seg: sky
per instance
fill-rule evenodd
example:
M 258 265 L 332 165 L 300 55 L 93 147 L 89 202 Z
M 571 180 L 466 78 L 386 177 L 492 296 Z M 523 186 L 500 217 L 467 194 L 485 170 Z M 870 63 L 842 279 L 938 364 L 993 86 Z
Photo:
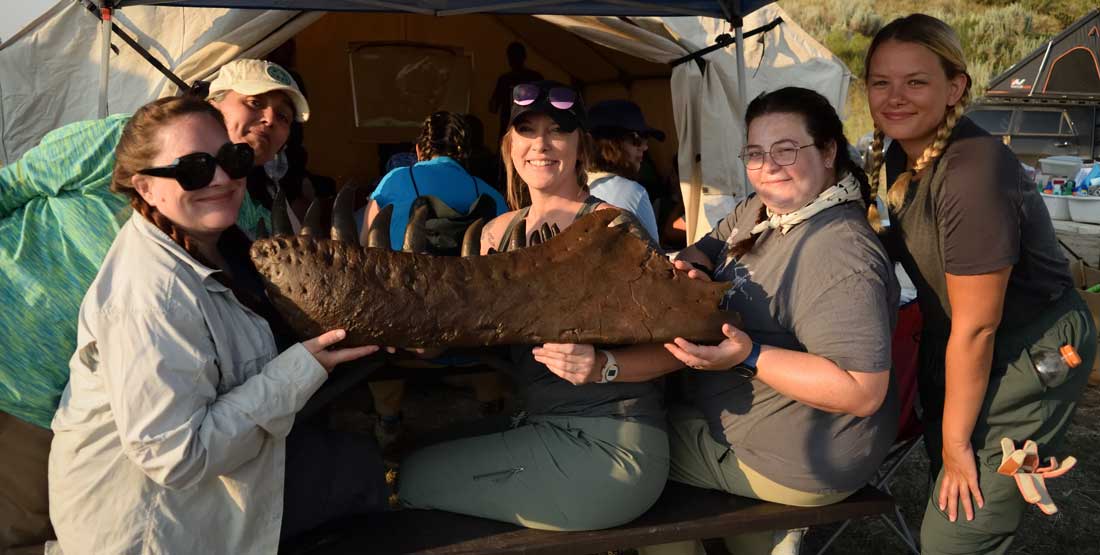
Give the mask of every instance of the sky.
M 59 0 L 0 0 L 2 7 L 3 17 L 0 17 L 0 40 L 6 40 L 22 28 L 33 19 L 44 12 Z

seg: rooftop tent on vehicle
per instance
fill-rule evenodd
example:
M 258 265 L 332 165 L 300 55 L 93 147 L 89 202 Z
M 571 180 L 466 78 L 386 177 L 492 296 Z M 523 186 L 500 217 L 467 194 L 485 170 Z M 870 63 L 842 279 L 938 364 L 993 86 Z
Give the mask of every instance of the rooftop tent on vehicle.
M 1100 99 L 1100 9 L 1094 9 L 1008 69 L 991 80 L 987 92 L 990 97 L 1021 97 L 1075 100 Z
M 790 84 L 818 89 L 842 112 L 847 94 L 848 72 L 836 58 L 788 20 L 777 26 L 766 25 L 786 15 L 768 1 L 648 1 L 618 0 L 583 2 L 457 0 L 453 1 L 388 2 L 360 0 L 314 1 L 259 0 L 157 1 L 115 1 L 114 23 L 186 83 L 209 78 L 221 65 L 237 57 L 261 57 L 296 35 L 300 49 L 312 26 L 344 20 L 331 12 L 364 12 L 356 22 L 397 21 L 418 37 L 435 37 L 424 29 L 437 30 L 472 17 L 512 20 L 513 31 L 538 50 L 550 51 L 569 42 L 587 42 L 591 47 L 580 57 L 566 58 L 571 64 L 606 65 L 613 74 L 624 68 L 624 81 L 667 74 L 664 97 L 669 115 L 665 130 L 674 138 L 682 189 L 688 206 L 689 229 L 700 234 L 725 215 L 735 198 L 748 193 L 736 154 L 745 134 L 740 118 L 746 99 L 767 90 Z M 12 161 L 52 128 L 97 116 L 95 86 L 102 72 L 103 31 L 79 2 L 64 0 L 0 47 L 0 160 Z M 175 93 L 177 87 L 116 37 L 109 65 L 109 112 L 128 112 L 154 98 Z M 769 29 L 744 43 L 744 58 L 729 47 L 706 54 L 705 64 L 683 63 L 671 68 L 668 64 L 703 48 L 731 30 L 730 20 L 741 23 L 738 13 L 745 16 L 744 27 Z M 348 85 L 347 60 L 343 58 L 343 73 L 324 76 L 319 85 L 313 75 L 305 75 L 310 94 L 330 110 L 338 104 L 346 111 L 351 100 L 325 98 L 325 87 Z M 323 137 L 335 142 L 343 131 L 319 126 L 323 119 L 315 109 L 307 135 L 307 148 Z M 609 93 L 588 87 L 583 91 L 598 98 Z M 478 54 L 478 66 L 485 67 L 488 54 Z M 470 30 L 468 41 L 485 41 Z M 651 75 L 641 70 L 664 67 Z M 346 55 L 342 44 L 334 58 Z

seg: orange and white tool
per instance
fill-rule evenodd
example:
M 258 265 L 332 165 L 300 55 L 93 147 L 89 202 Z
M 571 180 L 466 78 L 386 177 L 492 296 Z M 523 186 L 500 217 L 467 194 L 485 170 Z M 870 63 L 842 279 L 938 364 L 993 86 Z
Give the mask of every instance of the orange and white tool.
M 1002 475 L 1013 476 L 1021 493 L 1028 503 L 1036 505 L 1046 514 L 1051 515 L 1058 511 L 1048 492 L 1045 480 L 1062 476 L 1074 467 L 1077 461 L 1073 456 L 1067 457 L 1060 465 L 1056 457 L 1048 457 L 1048 465 L 1040 467 L 1037 444 L 1031 440 L 1025 441 L 1022 449 L 1017 449 L 1011 438 L 1003 438 L 1001 442 L 1002 452 L 1002 461 L 997 471 Z

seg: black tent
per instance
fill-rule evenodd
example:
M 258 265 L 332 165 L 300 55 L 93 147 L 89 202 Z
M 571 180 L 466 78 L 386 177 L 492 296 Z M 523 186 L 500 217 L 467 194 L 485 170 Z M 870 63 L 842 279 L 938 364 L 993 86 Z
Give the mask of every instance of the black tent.
M 1022 97 L 1075 100 L 1100 99 L 1100 23 L 1100 9 L 1092 11 L 1071 25 L 1061 33 L 1008 69 L 991 80 L 987 93 L 990 97 L 1018 98 Z

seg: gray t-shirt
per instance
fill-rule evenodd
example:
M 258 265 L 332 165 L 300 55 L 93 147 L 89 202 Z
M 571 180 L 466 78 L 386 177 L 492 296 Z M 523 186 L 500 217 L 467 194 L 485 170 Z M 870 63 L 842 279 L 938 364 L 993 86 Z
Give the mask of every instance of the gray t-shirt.
M 757 343 L 813 353 L 829 359 L 845 370 L 879 372 L 891 368 L 891 340 L 900 288 L 884 248 L 868 225 L 862 204 L 852 202 L 827 209 L 781 234 L 778 229 L 762 232 L 751 250 L 736 261 L 727 256 L 729 246 L 748 237 L 762 205 L 755 195 L 743 202 L 696 245 L 716 264 L 715 279 L 733 282 L 723 302 L 725 308 L 741 313 L 744 329 Z M 810 493 L 853 490 L 868 482 L 895 438 L 899 411 L 893 383 L 881 408 L 869 418 L 825 412 L 786 397 L 759 380 L 746 380 L 728 372 L 692 371 L 690 395 L 706 417 L 714 439 L 730 445 L 736 456 L 756 471 L 785 486 Z

